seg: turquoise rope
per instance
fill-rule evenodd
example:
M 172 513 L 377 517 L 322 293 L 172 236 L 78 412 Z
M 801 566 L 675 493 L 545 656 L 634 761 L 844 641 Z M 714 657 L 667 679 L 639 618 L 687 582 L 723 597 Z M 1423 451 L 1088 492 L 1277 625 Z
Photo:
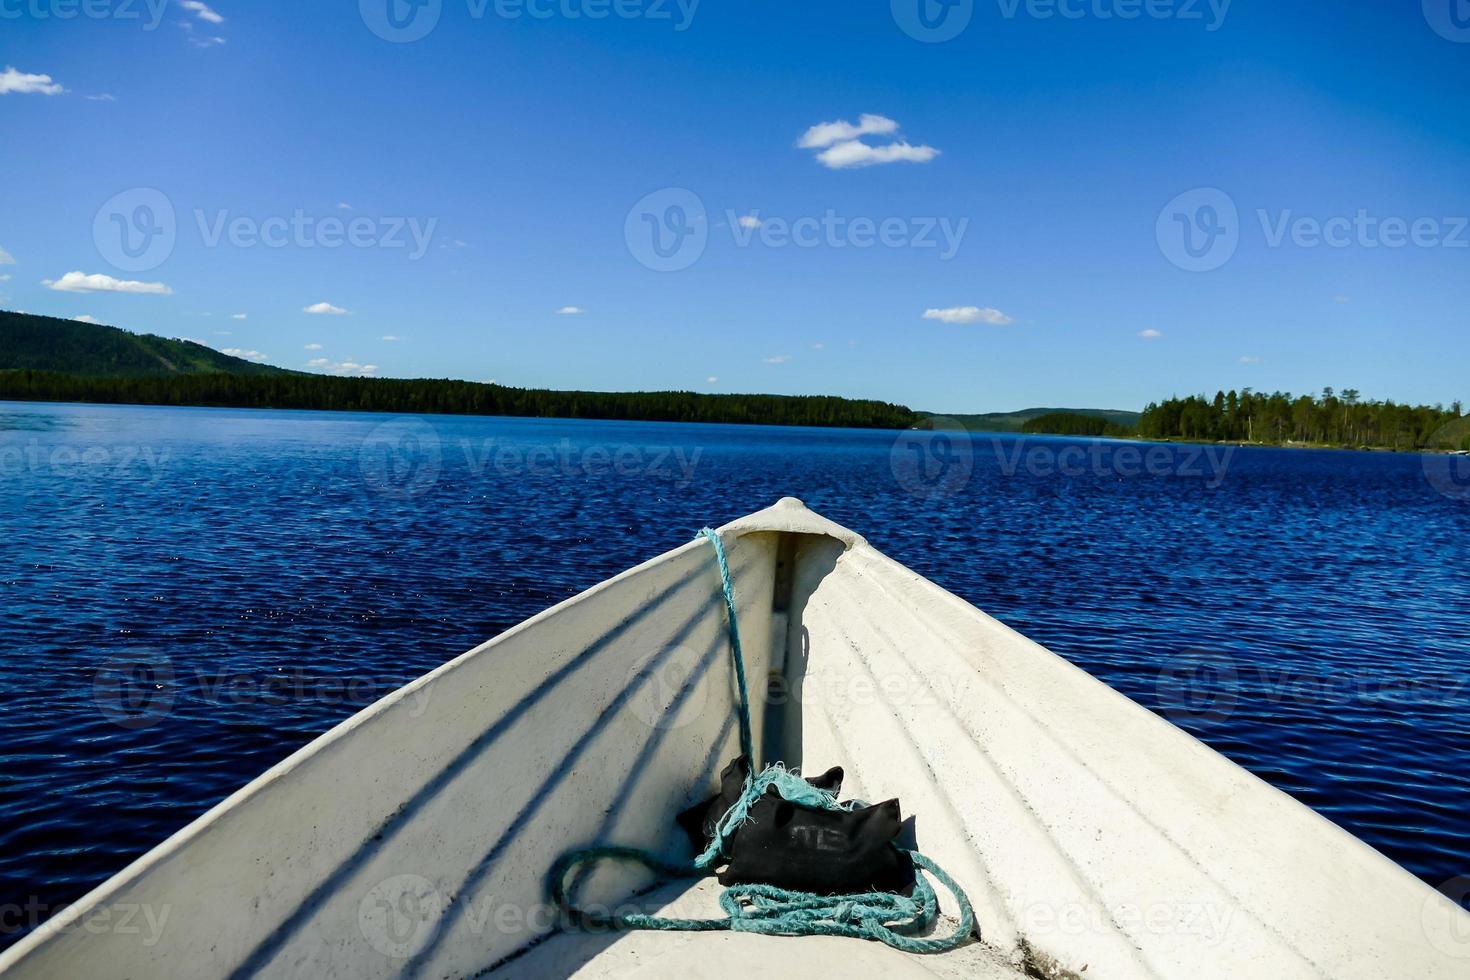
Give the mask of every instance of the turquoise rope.
M 772 786 L 787 801 L 828 810 L 849 810 L 864 805 L 857 801 L 839 802 L 835 794 L 815 787 L 778 763 L 749 778 L 740 799 L 718 822 L 710 845 L 690 865 L 670 863 L 645 850 L 616 846 L 598 846 L 565 854 L 552 867 L 550 896 L 571 923 L 581 928 L 674 931 L 731 931 L 780 936 L 828 935 L 875 940 L 907 953 L 924 954 L 946 952 L 964 944 L 974 929 L 974 912 L 964 891 L 947 873 L 918 851 L 905 851 L 916 867 L 914 896 L 880 892 L 827 896 L 761 884 L 745 884 L 728 887 L 719 899 L 726 918 L 672 918 L 639 913 L 623 914 L 590 912 L 572 905 L 567 882 L 570 871 L 584 864 L 606 859 L 635 862 L 664 877 L 705 876 L 726 857 L 725 843 L 748 817 L 749 810 Z M 717 556 L 728 619 L 728 630 L 738 690 L 741 743 L 746 758 L 753 761 L 749 700 L 737 619 L 733 584 L 723 543 L 716 532 L 707 528 L 699 533 L 713 544 Z M 960 913 L 958 927 L 946 937 L 920 938 L 938 920 L 938 898 L 921 870 L 933 876 L 955 897 Z
M 733 582 L 723 543 L 717 532 L 709 528 L 703 528 L 698 535 L 710 541 L 716 553 L 727 614 L 727 626 L 738 690 L 740 737 L 742 752 L 753 769 L 758 761 L 754 755 L 748 692 L 742 647 L 740 639 Z

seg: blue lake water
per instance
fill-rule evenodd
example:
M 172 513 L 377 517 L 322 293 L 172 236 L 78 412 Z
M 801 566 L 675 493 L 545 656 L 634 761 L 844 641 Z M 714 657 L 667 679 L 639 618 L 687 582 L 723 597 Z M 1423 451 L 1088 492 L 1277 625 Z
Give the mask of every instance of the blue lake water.
M 77 897 L 294 749 L 397 686 L 554 603 L 714 526 L 790 494 L 1176 723 L 1438 886 L 1470 869 L 1470 503 L 1463 465 L 1414 455 L 1143 445 L 1060 439 L 665 424 L 0 403 L 0 732 L 0 946 Z M 141 664 L 158 673 L 162 695 L 141 702 L 115 680 Z

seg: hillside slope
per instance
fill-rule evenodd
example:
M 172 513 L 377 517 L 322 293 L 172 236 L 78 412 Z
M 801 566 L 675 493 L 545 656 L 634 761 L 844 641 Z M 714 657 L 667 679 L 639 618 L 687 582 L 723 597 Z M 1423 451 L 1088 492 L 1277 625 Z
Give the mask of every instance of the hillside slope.
M 1101 418 L 1112 424 L 1130 428 L 1136 426 L 1141 416 L 1138 412 L 1119 410 L 1064 408 L 1030 408 L 1013 412 L 965 415 L 941 415 L 937 413 L 923 413 L 957 421 L 968 430 L 986 432 L 1020 432 L 1027 423 L 1047 415 L 1080 415 Z
M 106 377 L 162 377 L 188 374 L 219 373 L 242 375 L 273 375 L 291 373 L 278 368 L 233 357 L 194 342 L 133 333 L 114 327 L 35 315 L 0 311 L 0 370 L 22 369 Z

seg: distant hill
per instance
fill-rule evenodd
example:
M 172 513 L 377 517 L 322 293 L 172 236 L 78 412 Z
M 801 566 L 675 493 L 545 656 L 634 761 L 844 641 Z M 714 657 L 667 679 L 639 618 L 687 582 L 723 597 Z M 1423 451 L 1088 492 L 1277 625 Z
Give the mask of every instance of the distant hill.
M 232 357 L 193 342 L 130 333 L 114 327 L 0 311 L 0 400 L 49 401 L 454 414 L 908 429 L 923 419 L 902 405 L 829 396 L 786 396 L 755 394 L 706 394 L 683 391 L 605 392 L 526 389 L 448 379 L 405 379 L 337 377 L 285 370 Z
M 1136 427 L 1142 413 L 1122 410 L 1061 408 L 1030 408 L 1014 412 L 1005 413 L 946 415 L 928 412 L 920 413 L 927 416 L 954 419 L 970 431 L 993 432 L 1020 432 L 1030 422 L 1048 415 L 1079 415 L 1100 418 L 1113 425 L 1130 428 Z
M 294 373 L 233 357 L 194 342 L 133 333 L 115 327 L 43 316 L 0 311 L 0 371 L 25 369 L 102 377 L 163 377 L 194 374 L 275 375 Z

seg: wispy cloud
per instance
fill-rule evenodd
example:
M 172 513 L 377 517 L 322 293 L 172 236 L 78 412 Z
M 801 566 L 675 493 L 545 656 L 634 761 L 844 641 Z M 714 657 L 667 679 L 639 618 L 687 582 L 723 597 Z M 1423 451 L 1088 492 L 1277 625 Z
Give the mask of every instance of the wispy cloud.
M 798 147 L 805 149 L 819 149 L 815 159 L 831 170 L 902 162 L 925 163 L 934 159 L 941 152 L 929 145 L 914 145 L 902 139 L 876 145 L 864 141 L 861 137 L 894 136 L 900 127 L 895 120 L 876 114 L 862 114 L 857 125 L 844 120 L 819 123 L 809 128 L 798 140 Z
M 65 93 L 63 86 L 55 82 L 49 74 L 24 73 L 8 65 L 4 72 L 0 72 L 0 95 L 9 94 L 30 94 L 53 95 Z
M 355 210 L 351 204 L 344 202 L 339 202 L 336 207 L 340 210 L 349 210 L 347 211 Z
M 240 313 L 233 314 L 231 318 L 234 320 L 243 320 L 247 319 L 247 314 L 242 312 Z
M 16 262 L 12 255 L 2 247 L 0 247 L 0 265 L 11 265 L 16 264 Z
M 304 346 L 304 350 L 313 351 L 323 350 L 323 345 L 319 343 L 309 343 Z
M 1346 304 L 1351 302 L 1351 298 L 1346 295 L 1337 295 L 1333 297 L 1334 302 L 1338 304 Z
M 787 363 L 792 359 L 791 355 L 783 354 L 764 358 L 763 363 L 770 365 L 779 365 Z
M 845 120 L 819 123 L 810 127 L 802 136 L 798 142 L 799 148 L 810 149 L 827 147 L 836 143 L 851 141 L 866 135 L 887 135 L 897 132 L 899 125 L 895 120 L 876 114 L 865 114 L 859 116 L 859 122 L 855 125 Z
M 391 335 L 383 335 L 381 338 L 382 341 L 391 342 L 396 342 L 400 340 L 399 336 L 389 334 Z
M 575 306 L 565 306 L 555 311 L 559 315 L 581 315 L 586 313 L 585 309 Z
M 708 376 L 706 379 L 706 383 L 711 384 L 716 384 L 720 379 L 716 376 Z
M 816 342 L 811 345 L 811 349 L 820 351 L 826 349 L 826 344 L 822 342 Z
M 949 324 L 971 324 L 980 323 L 996 326 L 1006 326 L 1015 322 L 1012 317 L 995 308 L 982 308 L 975 306 L 961 306 L 945 308 L 929 308 L 923 314 L 923 319 L 934 320 Z
M 116 97 L 109 93 L 99 93 L 101 94 L 89 95 L 84 96 L 84 99 L 91 101 L 106 102 L 114 102 L 118 101 Z
M 190 38 L 190 43 L 196 47 L 203 49 L 225 45 L 227 42 L 225 38 L 217 36 L 199 36 Z
M 1242 356 L 1239 360 L 1240 364 L 1248 365 L 1259 364 L 1263 360 L 1259 357 L 1255 356 Z
M 753 214 L 741 216 L 736 220 L 740 227 L 748 229 L 759 229 L 763 223 L 761 219 Z
M 269 360 L 268 355 L 256 350 L 248 350 L 237 348 L 226 348 L 219 351 L 223 354 L 257 363 L 262 363 Z
M 72 318 L 74 321 L 88 324 L 99 325 L 103 322 L 90 314 L 84 314 Z
M 349 315 L 350 311 L 327 302 L 323 301 L 303 308 L 303 312 L 314 315 Z
M 185 10 L 195 13 L 199 19 L 213 24 L 221 24 L 226 19 L 200 0 L 181 0 L 180 6 Z
M 131 280 L 120 280 L 104 274 L 86 274 L 80 271 L 74 271 L 66 274 L 57 280 L 43 280 L 42 284 L 55 291 L 83 293 L 100 292 L 112 292 L 136 294 L 169 295 L 174 291 L 162 282 L 146 282 Z
M 1137 336 L 1146 340 L 1155 340 L 1160 339 L 1164 336 L 1162 332 L 1158 330 L 1150 328 L 1138 332 Z

